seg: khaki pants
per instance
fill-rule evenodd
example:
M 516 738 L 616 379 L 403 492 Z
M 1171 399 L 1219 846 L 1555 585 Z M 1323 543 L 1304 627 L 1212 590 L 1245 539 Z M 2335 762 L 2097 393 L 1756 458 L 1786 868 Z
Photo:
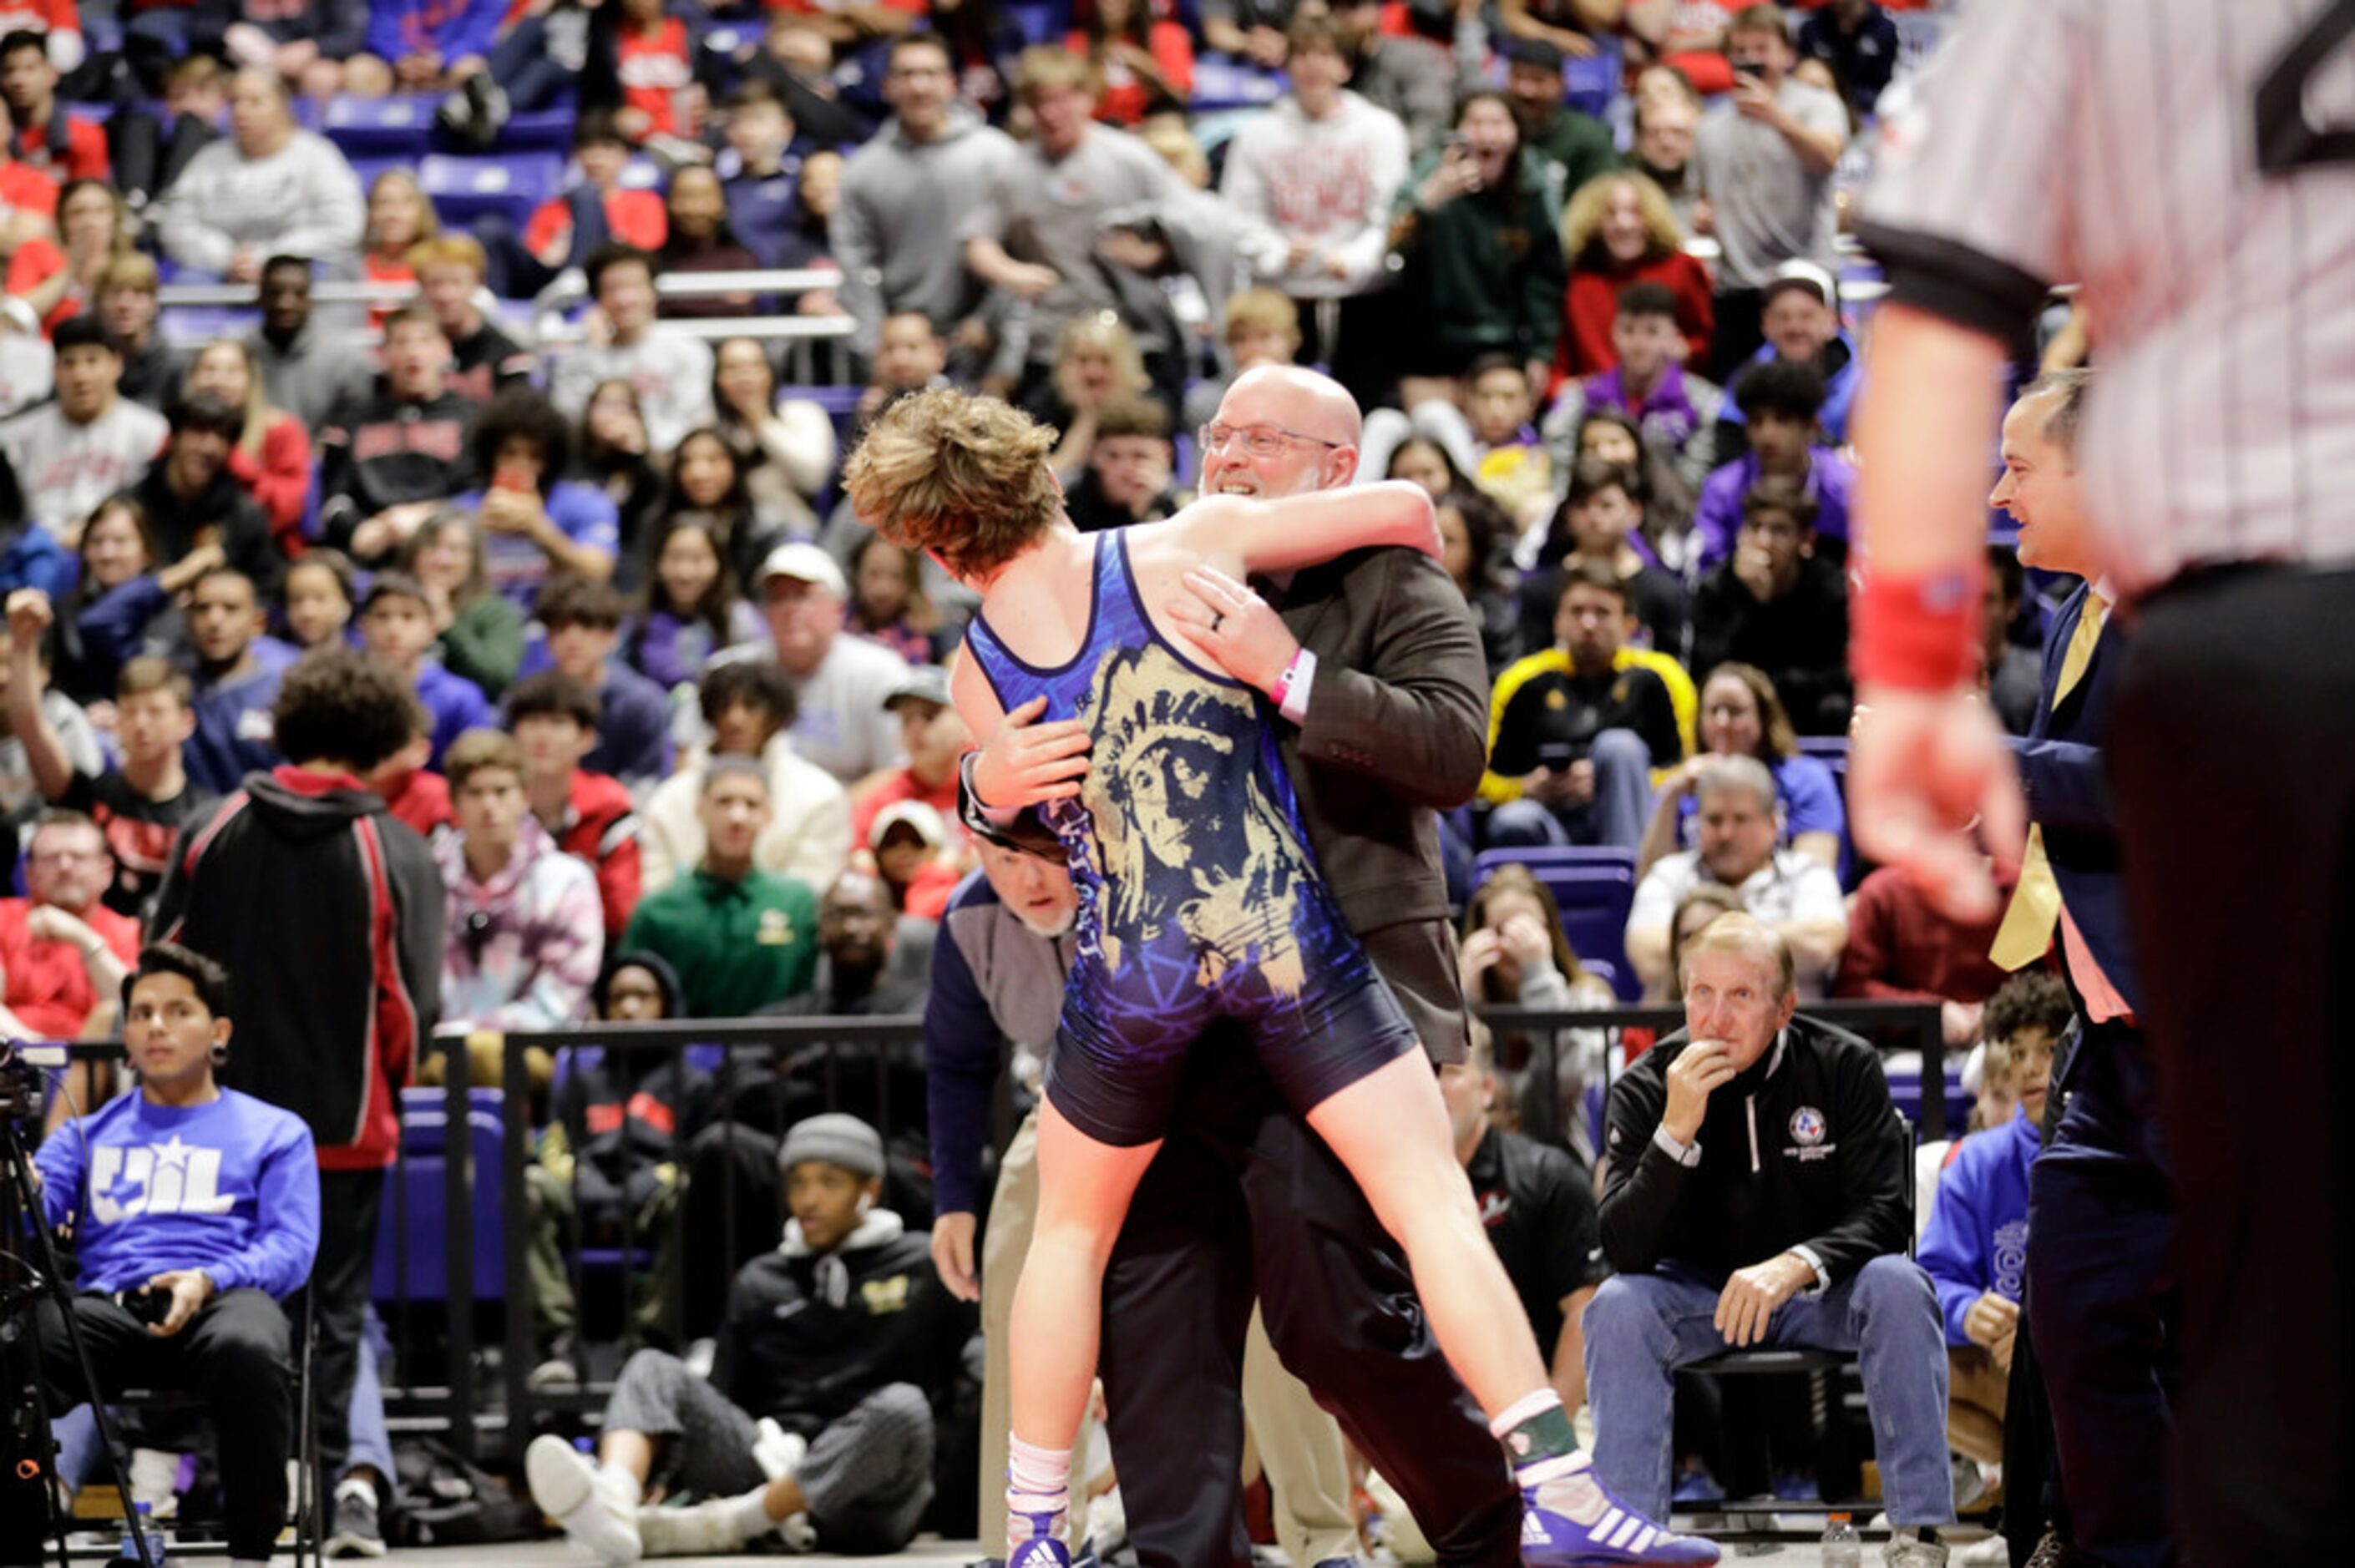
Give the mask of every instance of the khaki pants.
M 1348 1509 L 1349 1480 L 1343 1441 L 1337 1423 L 1316 1404 L 1305 1385 L 1283 1369 L 1255 1309 L 1246 1346 L 1242 1386 L 1245 1417 L 1272 1487 L 1279 1540 L 1298 1568 L 1358 1554 L 1358 1541 Z M 1039 1200 L 1036 1114 L 1025 1120 L 1001 1161 L 980 1267 L 986 1358 L 981 1423 L 980 1542 L 983 1557 L 1005 1557 L 1003 1495 L 1010 1425 L 1008 1330 L 1014 1293 L 1033 1232 Z M 1087 1454 L 1092 1434 L 1084 1422 L 1073 1452 Z
M 2009 1377 L 1985 1348 L 1976 1345 L 1948 1349 L 1949 1380 L 1948 1440 L 1951 1446 L 1967 1457 L 1983 1464 L 1998 1464 L 2002 1461 L 2003 1428 L 2008 1401 Z

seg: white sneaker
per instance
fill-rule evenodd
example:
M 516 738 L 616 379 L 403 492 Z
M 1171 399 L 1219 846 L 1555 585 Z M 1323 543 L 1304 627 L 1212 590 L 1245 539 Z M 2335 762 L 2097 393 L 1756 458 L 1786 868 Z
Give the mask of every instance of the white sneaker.
M 181 1454 L 135 1446 L 131 1452 L 128 1478 L 133 1502 L 149 1504 L 151 1520 L 161 1522 L 176 1519 L 180 1499 L 176 1488 L 182 1459 Z
M 641 1507 L 635 1513 L 636 1532 L 647 1557 L 717 1555 L 733 1553 L 744 1547 L 746 1537 L 736 1520 L 736 1499 L 709 1499 L 687 1507 Z
M 635 1522 L 639 1499 L 634 1487 L 627 1489 L 610 1472 L 553 1434 L 536 1438 L 527 1450 L 526 1470 L 529 1490 L 536 1503 L 574 1541 L 606 1563 L 625 1564 L 638 1562 L 645 1551 Z
M 1886 1568 L 1946 1568 L 1949 1559 L 1949 1550 L 1934 1530 L 1910 1528 L 1894 1531 L 1883 1548 L 1882 1558 Z

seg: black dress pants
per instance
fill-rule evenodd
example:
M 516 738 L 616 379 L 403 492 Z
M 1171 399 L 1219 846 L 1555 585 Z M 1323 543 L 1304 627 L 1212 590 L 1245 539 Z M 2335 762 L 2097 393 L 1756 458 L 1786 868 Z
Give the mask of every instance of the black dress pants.
M 107 1296 L 88 1293 L 74 1298 L 72 1308 L 103 1398 L 133 1387 L 186 1393 L 204 1401 L 216 1433 L 230 1557 L 266 1560 L 286 1516 L 286 1461 L 293 1454 L 293 1383 L 288 1320 L 275 1301 L 261 1290 L 240 1287 L 212 1298 L 174 1337 L 159 1338 Z M 46 1298 L 38 1305 L 37 1330 L 53 1414 L 60 1414 L 83 1401 L 88 1392 L 59 1307 Z
M 2319 1562 L 2343 1552 L 2343 1499 L 2355 1493 L 2355 1353 L 2343 1307 L 2355 1288 L 2355 1150 L 2348 1118 L 2355 1099 L 2355 1016 L 2346 987 L 2355 928 L 2355 575 L 2277 567 L 2198 573 L 2150 597 L 2115 695 L 2107 765 L 2119 817 L 2134 948 L 2179 1197 L 2179 1257 L 2185 1308 L 2176 1486 L 2186 1559 L 2199 1563 Z
M 1286 1103 L 1243 1042 L 1222 1032 L 1196 1045 L 1168 1139 L 1142 1181 L 1106 1275 L 1101 1359 L 1111 1437 L 1134 1542 L 1146 1568 L 1205 1568 L 1249 1562 L 1241 1497 L 1241 1367 L 1250 1309 L 1256 1294 L 1273 1349 L 1409 1505 L 1444 1563 L 1516 1564 L 1520 1506 L 1497 1443 L 1430 1336 L 1401 1253 L 1383 1230 L 1344 1166 Z

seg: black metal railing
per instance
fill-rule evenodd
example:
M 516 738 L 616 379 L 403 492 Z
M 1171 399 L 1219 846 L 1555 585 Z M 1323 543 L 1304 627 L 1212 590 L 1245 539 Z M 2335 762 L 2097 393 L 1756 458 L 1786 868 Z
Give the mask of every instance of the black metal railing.
M 602 1390 L 586 1378 L 570 1390 L 534 1387 L 531 1374 L 538 1355 L 526 1169 L 537 1157 L 533 1055 L 593 1046 L 619 1058 L 684 1057 L 691 1049 L 716 1047 L 727 1054 L 706 1128 L 732 1128 L 749 1100 L 769 1099 L 764 1123 L 782 1136 L 787 1094 L 799 1089 L 798 1110 L 848 1108 L 873 1123 L 890 1149 L 896 1133 L 922 1123 L 920 1067 L 921 1017 L 910 1015 L 602 1024 L 551 1031 L 439 1035 L 428 1047 L 442 1062 L 443 1170 L 440 1192 L 443 1251 L 441 1301 L 410 1293 L 405 1245 L 396 1246 L 392 1299 L 379 1301 L 396 1348 L 393 1366 L 383 1369 L 388 1409 L 396 1430 L 431 1430 L 470 1456 L 493 1448 L 517 1461 L 544 1417 L 595 1418 Z M 1935 1004 L 1827 1001 L 1803 1009 L 1813 1018 L 1862 1033 L 1893 1033 L 1919 1045 L 1923 1065 L 1920 1134 L 1932 1141 L 1946 1135 L 1941 1011 Z M 1573 1011 L 1514 1008 L 1480 1009 L 1492 1029 L 1518 1034 L 1652 1029 L 1663 1036 L 1683 1026 L 1677 1007 L 1635 1005 Z M 502 1238 L 495 1376 L 479 1352 L 474 1251 L 475 1192 L 485 1176 L 496 1182 Z M 720 1257 L 688 1257 L 686 1245 L 671 1246 L 672 1288 L 684 1302 L 690 1270 L 707 1270 L 724 1287 L 738 1267 L 739 1183 L 727 1180 L 717 1198 L 728 1245 Z M 497 1087 L 498 1170 L 487 1174 L 474 1168 L 473 1089 Z M 626 1220 L 623 1234 L 625 1346 L 640 1342 L 635 1315 L 627 1304 L 638 1237 Z M 395 1171 L 381 1222 L 404 1238 L 409 1224 L 409 1191 Z M 587 1227 L 577 1223 L 565 1255 L 579 1311 L 585 1309 L 581 1253 Z M 76 1044 L 75 1059 L 119 1060 L 119 1043 Z M 474 1083 L 474 1050 L 498 1061 L 496 1085 Z M 576 1223 L 581 1158 L 577 1148 L 571 1179 Z M 421 1320 L 438 1308 L 439 1336 Z M 868 1090 L 847 1104 L 845 1086 Z M 671 1223 L 687 1223 L 683 1205 Z

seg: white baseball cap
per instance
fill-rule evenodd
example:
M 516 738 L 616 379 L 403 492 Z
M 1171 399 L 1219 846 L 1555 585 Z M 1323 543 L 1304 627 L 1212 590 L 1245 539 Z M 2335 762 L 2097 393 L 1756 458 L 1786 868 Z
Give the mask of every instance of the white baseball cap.
M 847 584 L 839 565 L 821 546 L 805 541 L 780 545 L 766 556 L 756 576 L 755 588 L 762 587 L 773 577 L 783 577 L 817 585 L 837 599 L 848 599 Z

